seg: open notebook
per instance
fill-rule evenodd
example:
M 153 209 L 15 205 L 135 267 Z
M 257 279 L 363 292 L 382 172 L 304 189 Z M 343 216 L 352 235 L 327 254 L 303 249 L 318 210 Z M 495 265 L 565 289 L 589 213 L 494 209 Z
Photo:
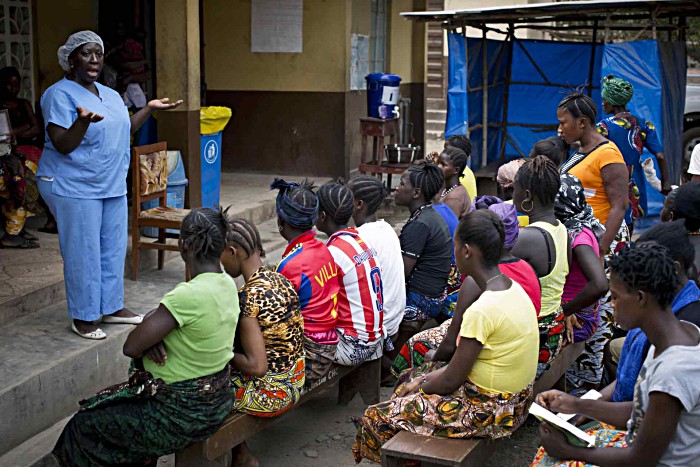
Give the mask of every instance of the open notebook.
M 535 403 L 533 403 L 530 408 L 529 413 L 537 418 L 541 421 L 545 421 L 565 434 L 570 444 L 581 447 L 595 447 L 595 437 L 586 433 L 577 427 L 545 408 Z

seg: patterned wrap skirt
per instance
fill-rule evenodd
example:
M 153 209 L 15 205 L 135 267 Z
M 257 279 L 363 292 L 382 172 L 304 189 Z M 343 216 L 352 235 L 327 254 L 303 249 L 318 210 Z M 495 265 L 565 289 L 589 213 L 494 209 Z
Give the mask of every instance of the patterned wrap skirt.
M 404 430 L 427 436 L 457 438 L 468 438 L 479 437 L 493 439 L 509 436 L 526 419 L 532 395 L 532 384 L 517 394 L 488 392 L 468 380 L 456 391 L 448 396 L 417 393 L 398 398 L 396 394 L 405 382 L 401 383 L 390 400 L 368 407 L 360 420 L 356 421 L 358 430 L 353 447 L 354 460 L 359 463 L 363 457 L 380 464 L 380 448 L 400 430 Z M 403 373 L 400 380 L 406 381 L 431 372 L 446 364 L 442 363 L 430 363 Z
M 370 343 L 364 342 L 355 337 L 338 332 L 339 340 L 334 358 L 334 363 L 345 366 L 357 366 L 367 361 L 375 360 L 382 357 L 385 342 L 383 338 Z
M 538 360 L 537 379 L 549 368 L 551 363 L 561 350 L 564 342 L 565 328 L 565 316 L 560 305 L 557 311 L 544 317 L 538 317 L 538 322 L 540 342 L 540 351 Z
M 333 363 L 337 348 L 337 344 L 325 345 L 317 343 L 305 335 L 304 338 L 305 362 L 305 384 L 307 387 L 320 379 L 328 373 Z
M 391 368 L 392 373 L 398 378 L 405 370 L 421 366 L 425 363 L 425 355 L 432 350 L 436 350 L 446 335 L 452 319 L 448 319 L 447 321 L 443 322 L 440 326 L 422 331 L 410 338 L 404 345 L 395 359 Z
M 234 392 L 233 412 L 241 412 L 260 417 L 272 417 L 280 415 L 291 408 L 299 401 L 305 382 L 305 359 L 302 355 L 287 370 L 277 373 L 268 372 L 264 377 L 257 377 L 243 374 L 239 372 L 232 372 L 231 381 Z
M 589 434 L 595 436 L 595 447 L 614 447 L 621 448 L 628 447 L 625 438 L 626 432 L 613 429 L 613 427 L 597 422 L 592 422 L 596 425 L 590 429 L 581 428 Z M 540 447 L 537 452 L 530 466 L 533 467 L 594 467 L 596 466 L 581 461 L 569 460 L 563 460 L 549 456 L 546 452 L 543 447 Z
M 162 379 L 154 379 L 150 373 L 142 370 L 135 371 L 127 382 L 106 388 L 91 398 L 81 401 L 79 410 L 65 427 L 54 448 L 52 454 L 60 466 L 109 466 L 118 464 L 137 465 L 156 465 L 158 457 L 175 452 L 212 435 L 230 413 L 233 401 L 233 392 L 230 385 L 228 364 L 225 369 L 213 375 L 166 385 Z
M 591 337 L 586 341 L 583 353 L 566 373 L 567 380 L 575 387 L 579 387 L 585 384 L 589 385 L 598 386 L 601 382 L 603 374 L 603 353 L 605 345 L 613 338 L 615 326 L 614 321 L 611 295 L 609 291 L 598 303 L 598 311 L 599 317 L 597 329 Z M 611 245 L 609 254 L 605 256 L 606 274 L 609 280 L 610 272 L 608 265 L 611 257 L 630 242 L 630 238 L 627 225 L 623 222 L 619 231 Z
M 452 263 L 450 271 L 446 291 L 446 296 L 443 303 L 442 313 L 450 318 L 453 316 L 456 306 L 458 295 L 464 278 L 458 269 L 455 263 Z

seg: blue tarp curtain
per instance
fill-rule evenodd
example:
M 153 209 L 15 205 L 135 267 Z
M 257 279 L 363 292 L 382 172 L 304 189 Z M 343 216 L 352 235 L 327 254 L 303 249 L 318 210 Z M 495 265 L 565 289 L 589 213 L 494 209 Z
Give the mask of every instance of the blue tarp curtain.
M 679 42 L 667 43 L 650 40 L 596 45 L 592 73 L 590 68 L 593 49 L 590 43 L 557 42 L 520 39 L 505 41 L 487 39 L 486 43 L 488 74 L 488 163 L 526 157 L 536 141 L 556 134 L 556 108 L 565 93 L 577 87 L 591 85 L 592 96 L 598 107 L 598 119 L 604 118 L 600 93 L 601 77 L 611 73 L 630 81 L 636 89 L 629 110 L 641 118 L 652 121 L 657 127 L 670 164 L 672 180 L 677 180 L 682 152 L 682 117 L 685 88 L 685 45 Z M 482 104 L 483 40 L 450 33 L 448 37 L 449 56 L 448 69 L 448 106 L 445 137 L 468 132 L 473 144 L 471 168 L 477 171 L 482 165 Z M 649 206 L 643 205 L 648 214 L 658 214 L 663 197 L 647 185 L 641 189 L 650 194 Z M 504 135 L 501 130 L 503 111 L 508 111 Z M 510 87 L 505 90 L 510 57 Z

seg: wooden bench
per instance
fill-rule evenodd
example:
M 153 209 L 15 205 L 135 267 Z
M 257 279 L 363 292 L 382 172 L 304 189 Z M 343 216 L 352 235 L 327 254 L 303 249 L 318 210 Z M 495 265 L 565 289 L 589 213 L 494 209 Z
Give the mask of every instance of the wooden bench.
M 366 405 L 377 404 L 380 400 L 380 386 L 381 358 L 356 367 L 334 366 L 326 376 L 305 389 L 300 400 L 292 409 L 277 417 L 258 417 L 241 413 L 235 413 L 227 418 L 217 432 L 204 441 L 196 443 L 181 451 L 176 453 L 175 460 L 176 467 L 215 466 L 226 467 L 230 465 L 231 449 L 264 429 L 270 424 L 289 413 L 297 407 L 310 399 L 316 394 L 338 383 L 339 388 L 338 403 L 346 406 L 358 392 Z
M 472 439 L 459 439 L 437 438 L 425 436 L 406 431 L 401 431 L 381 448 L 382 466 L 401 467 L 406 460 L 420 461 L 422 467 L 441 466 L 452 466 L 456 467 L 471 466 L 480 466 L 484 464 L 498 444 L 498 440 Z M 535 382 L 533 393 L 537 394 L 551 388 L 565 373 L 583 351 L 585 342 L 567 345 L 552 362 L 549 369 Z

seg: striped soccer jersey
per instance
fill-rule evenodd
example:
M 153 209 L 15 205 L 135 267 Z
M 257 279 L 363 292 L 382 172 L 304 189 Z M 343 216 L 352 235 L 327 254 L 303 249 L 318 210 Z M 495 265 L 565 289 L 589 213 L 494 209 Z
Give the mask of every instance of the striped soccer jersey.
M 380 268 L 376 251 L 372 247 L 362 240 L 356 228 L 348 228 L 339 231 L 332 235 L 326 244 L 338 267 L 338 272 L 340 280 L 340 288 L 337 307 L 338 314 L 337 329 L 344 334 L 355 337 L 364 342 L 374 342 L 381 339 L 383 334 L 383 289 Z

